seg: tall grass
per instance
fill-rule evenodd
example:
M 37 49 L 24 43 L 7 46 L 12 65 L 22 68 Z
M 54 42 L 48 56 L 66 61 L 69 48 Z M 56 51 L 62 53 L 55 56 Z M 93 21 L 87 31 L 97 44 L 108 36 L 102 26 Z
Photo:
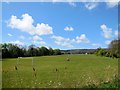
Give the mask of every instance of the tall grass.
M 37 72 L 35 66 L 34 58 L 32 56 L 32 78 L 33 76 L 32 81 L 32 88 L 36 88 L 37 86 Z

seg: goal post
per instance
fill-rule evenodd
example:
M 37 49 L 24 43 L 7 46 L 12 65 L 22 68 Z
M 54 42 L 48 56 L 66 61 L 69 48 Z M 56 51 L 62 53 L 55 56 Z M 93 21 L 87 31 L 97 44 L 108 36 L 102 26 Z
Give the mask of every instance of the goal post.
M 32 61 L 32 66 L 34 66 L 34 61 L 33 57 L 18 57 L 17 60 L 17 65 L 19 65 L 20 59 L 31 59 Z

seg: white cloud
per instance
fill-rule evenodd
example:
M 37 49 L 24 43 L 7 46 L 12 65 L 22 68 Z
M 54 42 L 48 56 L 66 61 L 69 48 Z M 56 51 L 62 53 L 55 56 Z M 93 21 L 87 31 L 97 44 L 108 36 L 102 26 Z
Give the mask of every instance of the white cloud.
M 88 10 L 92 10 L 94 8 L 98 6 L 98 3 L 105 2 L 108 8 L 112 8 L 118 5 L 118 3 L 120 0 L 79 0 L 81 1 L 85 3 L 85 2 L 90 2 L 86 4 L 85 5 L 85 6 Z
M 9 33 L 8 32 L 8 36 L 12 37 L 13 35 Z
M 53 28 L 47 24 L 41 23 L 40 25 L 39 23 L 35 26 L 33 25 L 34 21 L 32 17 L 33 16 L 31 16 L 28 14 L 23 14 L 21 19 L 19 19 L 15 16 L 13 14 L 8 22 L 8 26 L 14 29 L 18 29 L 24 32 L 26 32 L 32 35 L 44 35 L 53 34 L 53 30 L 52 32 Z
M 40 37 L 36 35 L 32 37 L 29 37 L 30 41 L 31 39 L 33 43 L 36 44 L 45 45 L 46 43 L 47 42 L 43 41 L 44 40 Z
M 25 45 L 25 43 L 18 40 L 14 41 L 7 42 L 10 43 L 20 45 Z
M 52 36 L 51 38 L 55 39 L 55 43 L 59 45 L 69 47 L 73 47 L 72 43 L 73 41 L 68 38 L 66 38 L 59 36 Z
M 73 0 L 52 0 L 53 3 L 58 2 L 65 2 L 69 4 L 71 6 L 76 7 L 76 5 L 77 7 L 76 2 L 80 2 L 85 3 L 85 8 L 88 8 L 86 9 L 91 10 L 97 7 L 99 3 L 104 2 L 105 2 L 107 7 L 110 8 L 112 8 L 118 5 L 118 3 L 120 0 L 81 0 L 77 1 Z
M 73 31 L 75 29 L 73 27 L 69 27 L 67 26 L 63 29 L 66 31 Z
M 88 10 L 91 10 L 98 6 L 98 3 L 96 2 L 88 2 L 90 3 L 86 3 L 85 6 Z
M 53 3 L 60 2 L 64 2 L 70 5 L 71 6 L 76 7 L 76 2 L 75 4 L 74 0 L 68 0 L 64 1 L 60 0 L 52 0 Z
M 119 0 L 107 0 L 106 5 L 110 8 L 112 8 L 118 5 Z
M 92 43 L 94 44 L 90 44 L 95 47 L 100 47 L 102 45 L 98 43 Z
M 33 41 L 34 45 L 35 44 L 45 45 L 47 43 L 43 41 Z
M 33 36 L 33 39 L 34 41 L 43 40 L 43 39 L 36 35 L 37 36 Z
M 65 40 L 63 39 L 66 39 L 60 36 L 54 36 L 50 37 L 56 40 L 59 41 Z
M 53 3 L 60 2 L 62 0 L 52 0 Z
M 115 33 L 115 37 L 118 37 L 118 30 L 116 30 Z
M 69 43 L 70 42 L 65 41 L 63 42 L 57 41 L 54 42 L 57 44 L 63 46 L 69 47 L 73 47 L 74 46 Z
M 36 29 L 36 34 L 40 35 L 44 35 L 53 34 L 53 33 L 52 29 L 53 31 L 52 26 L 51 28 L 48 24 L 40 23 L 42 24 L 37 24 Z
M 113 33 L 115 34 L 115 38 L 118 39 L 119 38 L 120 40 L 120 31 L 118 30 L 117 30 Z
M 40 41 L 40 44 L 46 44 L 46 42 L 42 41 Z
M 69 47 L 73 47 L 73 44 L 78 43 L 76 44 L 81 43 L 89 43 L 90 42 L 86 36 L 87 35 L 83 34 L 79 36 L 78 36 L 74 39 L 65 38 L 60 36 L 52 36 L 51 38 L 55 39 L 55 43 L 59 45 Z
M 18 37 L 21 39 L 25 39 L 26 38 L 22 35 Z
M 70 6 L 76 7 L 76 3 L 74 2 L 68 2 Z
M 114 30 L 111 28 L 109 28 L 104 24 L 99 27 L 101 27 L 103 36 L 107 39 L 114 38 L 114 39 L 118 39 L 119 37 L 117 36 L 120 36 L 120 32 L 118 30 Z
M 100 26 L 102 30 L 103 34 L 104 37 L 108 39 L 113 37 L 113 32 L 111 28 L 109 28 L 104 24 Z
M 5 0 L 5 3 L 10 4 L 10 1 L 9 0 Z
M 81 35 L 76 37 L 76 42 L 79 43 L 89 43 L 90 42 L 88 38 L 87 38 L 85 34 L 81 34 Z
M 111 42 L 112 41 L 109 40 L 105 41 L 105 44 L 109 45 Z

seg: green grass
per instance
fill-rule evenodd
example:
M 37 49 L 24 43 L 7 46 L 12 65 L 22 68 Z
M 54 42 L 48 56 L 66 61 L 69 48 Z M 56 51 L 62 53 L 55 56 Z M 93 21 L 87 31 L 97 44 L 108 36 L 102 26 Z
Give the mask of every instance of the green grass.
M 2 63 L 0 59 L 0 89 L 2 89 Z
M 66 59 L 68 55 L 59 55 L 57 56 L 48 56 L 34 57 L 34 67 L 36 70 L 36 77 L 33 76 L 34 73 L 32 67 L 32 60 L 30 59 L 20 59 L 19 64 L 18 66 L 17 64 L 18 70 L 15 70 L 14 66 L 15 67 L 17 59 L 4 59 L 2 63 L 2 69 L 3 71 L 2 76 L 3 74 L 2 80 L 3 78 L 2 84 L 3 88 L 21 88 L 19 87 L 26 88 L 73 88 L 78 87 L 76 88 L 81 88 L 89 84 L 90 83 L 92 83 L 96 85 L 100 84 L 101 82 L 112 81 L 114 75 L 118 74 L 118 60 L 116 59 L 112 59 L 107 57 L 103 57 L 92 55 L 70 55 L 70 61 L 67 61 Z M 55 70 L 58 69 L 58 71 Z

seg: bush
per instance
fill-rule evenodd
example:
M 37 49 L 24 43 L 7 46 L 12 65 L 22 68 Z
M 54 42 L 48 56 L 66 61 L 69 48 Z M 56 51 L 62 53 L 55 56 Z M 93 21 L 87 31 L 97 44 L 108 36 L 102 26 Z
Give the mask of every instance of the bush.
M 61 51 L 59 49 L 55 49 L 54 51 L 54 55 L 61 55 Z
M 99 48 L 98 48 L 95 53 L 97 56 L 104 56 L 114 58 L 118 58 L 118 56 L 119 58 L 118 53 L 115 53 L 110 50 L 108 50 L 106 49 L 107 50 Z

